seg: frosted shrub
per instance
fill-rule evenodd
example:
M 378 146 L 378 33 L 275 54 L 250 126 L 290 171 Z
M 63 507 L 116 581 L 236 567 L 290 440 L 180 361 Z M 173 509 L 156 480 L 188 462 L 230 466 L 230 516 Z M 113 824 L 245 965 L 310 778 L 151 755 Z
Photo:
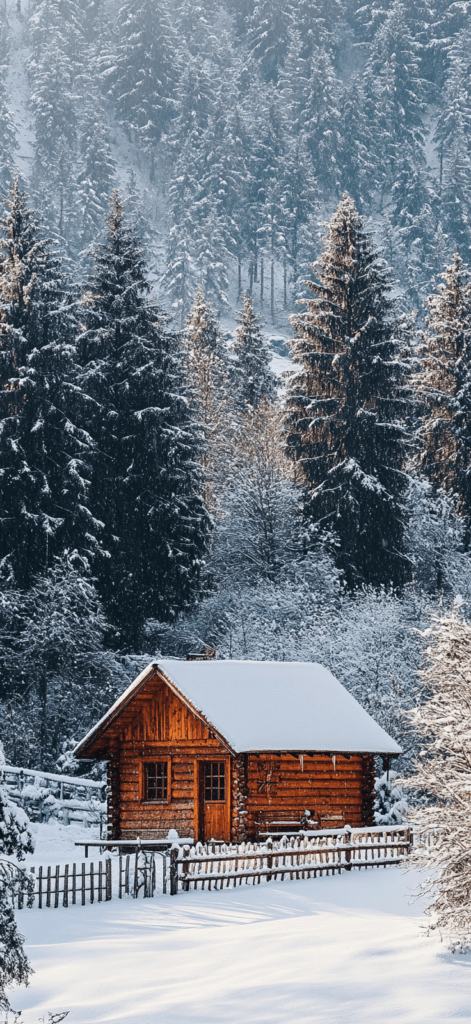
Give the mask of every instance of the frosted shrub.
M 374 824 L 387 825 L 398 825 L 403 823 L 408 811 L 408 805 L 403 788 L 396 782 L 397 776 L 397 772 L 389 771 L 389 779 L 386 772 L 375 781 Z
M 429 798 L 429 803 L 412 809 L 409 818 L 415 826 L 416 843 L 412 857 L 413 864 L 427 871 L 428 876 L 422 890 L 431 897 L 428 909 L 431 919 L 430 930 L 436 929 L 447 939 L 452 950 L 463 952 L 471 948 L 471 856 L 469 850 L 469 837 L 471 833 L 471 764 L 469 754 L 471 747 L 471 625 L 461 620 L 456 611 L 451 615 L 433 619 L 433 625 L 422 634 L 430 641 L 425 653 L 425 665 L 420 674 L 424 685 L 425 699 L 409 716 L 422 740 L 422 746 L 415 764 L 415 774 L 402 781 L 409 787 L 418 790 Z

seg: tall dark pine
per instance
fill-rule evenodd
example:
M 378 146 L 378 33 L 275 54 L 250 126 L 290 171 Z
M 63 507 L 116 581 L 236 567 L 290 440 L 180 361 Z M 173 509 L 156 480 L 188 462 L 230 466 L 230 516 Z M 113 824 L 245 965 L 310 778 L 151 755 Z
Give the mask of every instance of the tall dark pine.
M 56 556 L 77 551 L 81 560 L 89 563 L 99 548 L 99 525 L 89 510 L 88 495 L 91 438 L 84 427 L 88 416 L 86 399 L 77 384 L 77 369 L 73 342 L 74 320 L 61 263 L 47 241 L 41 240 L 33 212 L 28 209 L 26 197 L 15 183 L 6 201 L 6 217 L 3 223 L 4 236 L 0 241 L 0 559 L 8 562 L 18 585 L 28 587 L 35 575 L 46 571 Z
M 398 357 L 388 272 L 383 266 L 351 198 L 345 195 L 329 224 L 323 254 L 312 266 L 318 280 L 306 282 L 314 297 L 306 301 L 307 312 L 291 317 L 296 336 L 292 343 L 294 360 L 303 367 L 289 381 L 287 401 L 288 450 L 306 486 L 305 512 L 309 522 L 337 535 L 336 558 L 350 587 L 364 584 L 400 586 L 407 574 L 407 564 L 403 556 L 405 520 L 403 497 L 406 485 L 405 472 L 406 437 L 400 414 L 404 411 L 403 384 L 405 365 Z
M 148 297 L 149 287 L 141 242 L 124 223 L 120 195 L 114 192 L 106 242 L 95 247 L 95 264 L 88 291 L 83 298 L 86 328 L 79 339 L 84 385 L 96 404 L 90 427 L 98 447 L 92 486 L 92 500 L 95 513 L 104 523 L 110 559 L 102 565 L 97 581 L 110 618 L 119 629 L 121 645 L 136 651 L 145 619 L 172 620 L 178 612 L 189 607 L 200 591 L 200 576 L 209 530 L 209 517 L 202 500 L 198 461 L 200 436 L 193 419 L 184 382 L 184 358 L 179 338 L 165 330 L 165 315 Z
M 418 465 L 434 485 L 457 497 L 460 511 L 469 517 L 471 513 L 471 484 L 469 468 L 471 464 L 471 284 L 468 268 L 456 252 L 453 260 L 442 275 L 444 283 L 439 286 L 438 293 L 429 296 L 427 326 L 413 383 L 424 410 L 420 435 Z
M 257 408 L 262 400 L 272 400 L 275 396 L 275 378 L 270 366 L 270 351 L 261 332 L 259 320 L 254 311 L 250 295 L 244 294 L 244 309 L 237 314 L 238 326 L 233 350 L 237 359 L 234 369 L 234 379 L 238 403 L 244 410 Z

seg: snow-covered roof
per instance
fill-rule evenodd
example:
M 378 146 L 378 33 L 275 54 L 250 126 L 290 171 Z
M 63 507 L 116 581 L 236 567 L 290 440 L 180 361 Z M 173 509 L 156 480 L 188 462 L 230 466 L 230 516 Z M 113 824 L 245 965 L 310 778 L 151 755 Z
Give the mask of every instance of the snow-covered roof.
M 234 752 L 267 751 L 284 750 L 400 754 L 401 748 L 368 714 L 327 668 L 316 663 L 306 662 L 235 661 L 228 660 L 186 661 L 165 659 L 151 664 L 131 685 L 77 747 L 78 754 L 94 740 L 144 686 L 157 669 L 181 696 L 225 739 Z

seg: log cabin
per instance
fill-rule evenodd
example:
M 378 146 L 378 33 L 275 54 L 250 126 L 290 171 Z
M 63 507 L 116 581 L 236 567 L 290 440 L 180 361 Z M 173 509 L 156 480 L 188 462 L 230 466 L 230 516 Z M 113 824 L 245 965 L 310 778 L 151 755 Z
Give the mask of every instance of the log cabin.
M 75 749 L 76 758 L 108 760 L 108 838 L 113 839 L 163 839 L 171 828 L 196 840 L 240 841 L 257 838 L 265 832 L 364 825 L 372 824 L 374 785 L 374 754 L 388 760 L 401 754 L 399 745 L 380 727 L 327 669 L 314 663 L 189 659 L 151 662 Z

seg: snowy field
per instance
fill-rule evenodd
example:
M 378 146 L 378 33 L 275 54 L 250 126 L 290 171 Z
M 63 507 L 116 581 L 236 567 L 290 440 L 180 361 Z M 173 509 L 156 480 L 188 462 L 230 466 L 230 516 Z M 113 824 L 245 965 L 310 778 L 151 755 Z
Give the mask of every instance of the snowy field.
M 294 882 L 277 883 L 220 892 L 194 892 L 147 900 L 115 900 L 107 904 L 61 909 L 21 911 L 18 916 L 35 973 L 29 988 L 14 991 L 13 1006 L 23 1009 L 24 1024 L 33 1024 L 48 1011 L 70 1010 L 67 1024 L 281 1024 L 445 1024 L 452 1021 L 471 1021 L 471 956 L 448 955 L 437 938 L 427 938 L 420 929 L 424 922 L 421 907 L 408 901 L 418 877 L 395 868 Z

